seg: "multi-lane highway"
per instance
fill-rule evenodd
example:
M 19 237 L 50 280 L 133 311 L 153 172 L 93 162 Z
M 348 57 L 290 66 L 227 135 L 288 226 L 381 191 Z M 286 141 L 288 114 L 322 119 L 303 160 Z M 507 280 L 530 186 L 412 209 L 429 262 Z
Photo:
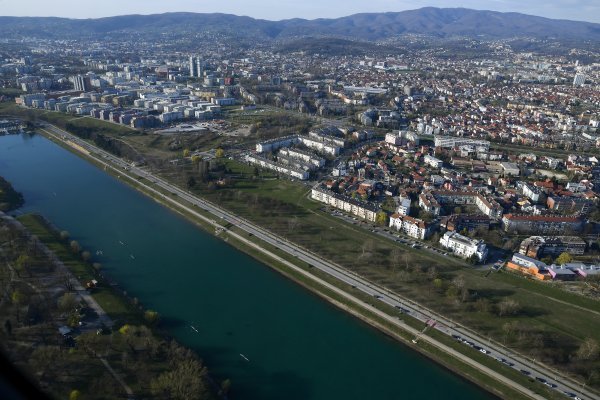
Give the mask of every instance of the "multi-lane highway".
M 378 286 L 338 265 L 324 259 L 299 246 L 223 209 L 217 205 L 197 197 L 183 190 L 142 168 L 131 165 L 125 161 L 74 136 L 52 125 L 44 124 L 42 131 L 80 151 L 84 149 L 88 154 L 104 165 L 132 178 L 147 190 L 220 228 L 228 223 L 244 232 L 247 236 L 242 238 L 238 233 L 230 232 L 234 236 L 247 243 L 251 243 L 251 235 L 278 248 L 306 265 L 320 270 L 348 285 L 348 290 L 343 294 L 359 303 L 352 291 L 367 293 L 373 300 L 369 303 L 381 302 L 393 307 L 403 314 L 429 324 L 435 329 L 496 360 L 498 364 L 508 366 L 533 379 L 572 398 L 596 399 L 600 400 L 599 396 L 568 378 L 562 376 L 556 371 L 513 352 L 498 343 L 491 341 L 460 325 L 420 305 Z M 469 358 L 468 363 L 495 376 L 499 380 L 528 395 L 533 398 L 544 398 L 474 361 Z M 425 340 L 466 361 L 466 356 L 423 334 L 419 340 Z M 397 318 L 391 319 L 386 313 L 385 317 L 407 331 L 415 331 Z M 370 305 L 363 303 L 364 307 L 379 314 L 383 314 Z M 198 214 L 200 210 L 210 213 L 213 219 Z M 140 181 L 141 176 L 147 183 Z M 187 208 L 186 203 L 192 205 Z

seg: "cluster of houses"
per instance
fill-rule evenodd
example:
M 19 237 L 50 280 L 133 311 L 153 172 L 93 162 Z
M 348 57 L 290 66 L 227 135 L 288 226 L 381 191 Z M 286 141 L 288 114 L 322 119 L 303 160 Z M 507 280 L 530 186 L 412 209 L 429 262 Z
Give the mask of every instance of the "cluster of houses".
M 206 120 L 221 116 L 221 106 L 235 104 L 235 98 L 213 98 L 208 102 L 192 95 L 177 91 L 169 93 L 153 92 L 148 93 L 111 90 L 106 90 L 102 93 L 92 92 L 85 92 L 76 96 L 62 95 L 54 97 L 48 97 L 43 93 L 25 94 L 16 99 L 16 103 L 29 107 L 92 117 L 137 128 L 150 128 L 168 124 L 185 119 Z
M 257 143 L 255 153 L 246 154 L 243 160 L 249 163 L 300 180 L 308 180 L 313 173 L 325 166 L 326 161 L 325 157 L 336 157 L 347 146 L 349 138 L 358 141 L 370 139 L 373 134 L 369 131 L 345 131 L 335 127 L 328 127 L 312 130 L 306 135 L 291 135 L 268 140 Z
M 600 274 L 600 266 L 596 265 L 590 265 L 579 262 L 569 262 L 561 265 L 552 263 L 549 261 L 563 253 L 567 253 L 571 255 L 583 255 L 587 246 L 585 241 L 579 237 L 575 236 L 532 236 L 523 240 L 520 245 L 518 253 L 514 254 L 510 261 L 506 262 L 506 267 L 540 280 L 572 280 L 578 277 L 587 277 L 593 275 Z
M 24 127 L 22 122 L 18 120 L 0 120 L 0 135 L 5 135 L 12 134 L 21 133 Z
M 490 162 L 489 142 L 469 138 L 437 136 L 433 138 L 435 146 L 422 145 L 422 138 L 410 131 L 387 133 L 383 142 L 363 146 L 335 166 L 328 180 L 319 183 L 313 188 L 312 198 L 371 222 L 381 222 L 381 212 L 386 215 L 389 227 L 417 239 L 427 239 L 437 230 L 445 232 L 439 244 L 462 257 L 483 260 L 487 257 L 487 248 L 481 240 L 468 238 L 466 234 L 498 227 L 510 234 L 537 233 L 541 235 L 566 235 L 583 231 L 587 217 L 595 205 L 594 181 L 584 179 L 561 185 L 555 180 L 523 180 L 522 164 L 526 158 L 502 155 L 497 161 Z M 488 166 L 494 165 L 495 169 L 481 170 L 448 164 L 448 160 L 462 151 L 488 152 Z M 396 204 L 394 211 L 390 212 L 389 200 Z M 297 135 L 290 140 L 299 140 Z
M 548 265 L 544 262 L 520 253 L 515 253 L 511 259 L 506 264 L 507 268 L 517 271 L 542 281 L 551 280 L 573 280 L 579 277 L 588 277 L 592 275 L 600 274 L 600 266 L 596 265 L 589 265 L 578 262 L 566 263 L 562 265 L 558 265 L 554 264 Z

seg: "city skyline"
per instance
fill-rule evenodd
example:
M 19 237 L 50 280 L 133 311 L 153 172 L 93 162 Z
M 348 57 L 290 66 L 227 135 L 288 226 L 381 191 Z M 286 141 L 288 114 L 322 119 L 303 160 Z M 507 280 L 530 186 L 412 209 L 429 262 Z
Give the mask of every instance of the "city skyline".
M 25 0 L 18 2 L 10 2 L 6 0 L 0 0 L 1 16 L 37 16 L 41 17 L 94 18 L 133 14 L 154 14 L 172 12 L 224 13 L 249 16 L 257 19 L 278 20 L 296 18 L 314 19 L 319 18 L 338 18 L 358 13 L 375 12 L 396 12 L 430 6 L 435 7 L 458 7 L 505 12 L 515 12 L 557 19 L 577 20 L 600 23 L 600 4 L 591 0 L 564 0 L 545 2 L 538 0 L 523 2 L 512 0 L 493 0 L 483 3 L 473 0 L 463 0 L 450 3 L 442 0 L 413 1 L 399 0 L 373 0 L 369 2 L 354 0 L 333 0 L 326 2 L 309 1 L 301 2 L 286 0 L 258 0 L 251 3 L 241 0 L 234 0 L 217 4 L 203 1 L 187 0 L 175 0 L 167 3 L 154 0 L 148 1 L 132 1 L 125 3 L 114 0 L 107 0 L 100 2 L 83 1 L 78 3 L 78 7 L 73 7 L 72 1 L 58 0 L 51 3 L 42 3 L 38 0 Z

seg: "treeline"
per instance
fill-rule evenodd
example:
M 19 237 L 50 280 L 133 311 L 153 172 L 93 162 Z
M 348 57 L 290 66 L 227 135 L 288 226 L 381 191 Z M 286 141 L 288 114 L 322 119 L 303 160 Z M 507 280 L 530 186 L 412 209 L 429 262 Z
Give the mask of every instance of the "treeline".
M 308 133 L 311 127 L 311 123 L 309 119 L 288 115 L 274 115 L 265 117 L 251 126 L 251 133 L 259 139 L 264 140 L 287 135 L 301 133 L 303 134 Z
M 65 125 L 65 129 L 70 132 L 83 139 L 92 140 L 96 145 L 104 150 L 109 152 L 121 158 L 122 154 L 120 146 L 115 139 L 105 137 L 101 134 L 94 132 L 88 128 L 81 127 L 74 124 L 68 121 Z
M 68 121 L 65 125 L 65 130 L 66 130 L 85 140 L 92 140 L 96 146 L 118 157 L 123 157 L 132 160 L 139 160 L 143 158 L 138 152 L 129 145 L 115 138 L 109 137 L 101 133 L 96 132 L 96 128 L 83 127 Z
M 10 183 L 2 177 L 0 177 L 0 211 L 7 212 L 16 209 L 20 208 L 24 203 L 24 199 L 23 195 L 15 190 Z

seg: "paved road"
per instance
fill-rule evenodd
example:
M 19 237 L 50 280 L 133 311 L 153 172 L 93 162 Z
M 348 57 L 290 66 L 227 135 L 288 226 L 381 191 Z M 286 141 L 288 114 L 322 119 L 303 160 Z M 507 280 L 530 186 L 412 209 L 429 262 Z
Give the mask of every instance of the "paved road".
M 247 235 L 253 235 L 306 263 L 310 266 L 318 269 L 349 285 L 355 290 L 369 294 L 376 301 L 380 301 L 398 309 L 402 312 L 425 323 L 432 320 L 436 321 L 435 329 L 456 339 L 482 352 L 498 361 L 542 382 L 558 391 L 572 394 L 572 398 L 580 398 L 600 400 L 599 396 L 556 371 L 513 352 L 500 344 L 481 336 L 467 328 L 434 312 L 429 309 L 378 286 L 355 274 L 306 250 L 299 246 L 223 209 L 216 205 L 193 195 L 179 188 L 141 168 L 132 166 L 121 159 L 51 125 L 46 124 L 44 131 L 60 140 L 73 143 L 87 150 L 93 157 L 119 172 L 131 176 L 146 189 L 158 194 L 165 200 L 182 207 L 177 197 L 213 215 L 217 219 L 213 220 L 207 219 L 190 208 L 183 206 L 187 210 L 206 220 L 216 227 L 220 227 L 225 223 L 229 223 L 246 232 Z M 136 177 L 142 177 L 156 186 L 170 193 L 171 197 L 164 195 L 152 187 L 136 179 Z M 420 340 L 433 341 L 428 336 L 422 336 Z M 395 323 L 404 330 L 405 326 L 394 319 Z M 524 394 L 530 391 L 518 385 Z M 234 232 L 228 231 L 237 238 L 243 238 Z M 442 348 L 447 346 L 437 342 L 438 347 Z M 486 368 L 480 364 L 477 364 L 480 369 Z M 495 377 L 501 379 L 496 372 Z M 453 349 L 452 354 L 457 353 Z

